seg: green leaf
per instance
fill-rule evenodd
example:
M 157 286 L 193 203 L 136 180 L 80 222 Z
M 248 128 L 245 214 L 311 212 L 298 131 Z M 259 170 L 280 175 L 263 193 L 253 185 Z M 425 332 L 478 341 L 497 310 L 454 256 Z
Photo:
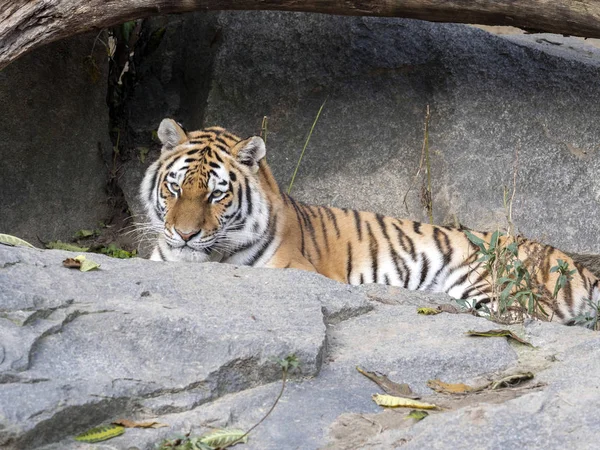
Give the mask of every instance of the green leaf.
M 486 251 L 485 246 L 486 242 L 482 239 L 476 236 L 468 230 L 464 230 L 464 232 L 469 241 L 470 241 L 474 244 L 480 247 L 480 249 L 484 252 Z
M 101 266 L 97 263 L 89 259 L 88 259 L 83 255 L 79 255 L 74 259 L 76 260 L 80 262 L 81 262 L 81 266 L 79 270 L 82 272 L 85 272 L 97 269 Z
M 86 247 L 82 247 L 57 240 L 58 241 L 51 241 L 46 244 L 46 248 L 76 252 L 86 252 L 90 249 Z
M 247 443 L 248 437 L 243 430 L 235 429 L 218 429 L 207 434 L 199 438 L 199 442 L 207 445 L 211 447 L 216 448 L 222 447 L 230 445 L 235 442 Z
M 74 236 L 76 239 L 80 239 L 94 236 L 96 234 L 94 230 L 83 229 L 77 231 Z
M 406 416 L 407 420 L 409 418 L 414 419 L 418 421 L 422 420 L 430 414 L 425 411 L 419 410 L 413 410 L 409 412 L 410 413 Z
M 125 428 L 121 426 L 113 425 L 106 425 L 104 426 L 96 427 L 89 430 L 75 437 L 75 440 L 88 443 L 93 443 L 103 441 L 120 435 L 125 432 Z
M 14 246 L 19 246 L 31 248 L 35 248 L 34 246 L 23 240 L 17 237 L 11 235 L 5 234 L 0 234 L 0 243 L 3 244 Z

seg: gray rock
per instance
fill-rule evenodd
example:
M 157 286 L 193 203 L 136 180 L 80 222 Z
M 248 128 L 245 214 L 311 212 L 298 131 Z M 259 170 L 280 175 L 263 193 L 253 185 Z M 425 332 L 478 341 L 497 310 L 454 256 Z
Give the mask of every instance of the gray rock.
M 16 235 L 35 244 L 38 236 L 44 240 L 68 239 L 79 229 L 97 227 L 99 221 L 106 219 L 110 212 L 106 191 L 108 170 L 101 155 L 113 149 L 108 134 L 108 109 L 106 103 L 106 81 L 108 69 L 106 51 L 98 41 L 94 47 L 95 33 L 75 37 L 48 45 L 24 56 L 0 72 L 0 104 L 4 105 L 0 112 L 0 128 L 2 135 L 0 142 L 0 183 L 3 193 L 0 199 L 0 232 Z M 91 56 L 97 67 L 92 69 Z
M 295 353 L 302 363 L 301 376 L 315 376 L 321 367 L 325 342 L 325 326 L 322 308 L 333 316 L 360 314 L 369 309 L 367 301 L 350 288 L 322 277 L 294 271 L 256 271 L 224 265 L 162 265 L 143 260 L 120 261 L 99 255 L 87 256 L 102 264 L 100 270 L 85 273 L 62 267 L 62 261 L 71 253 L 14 249 L 0 245 L 0 259 L 4 267 L 0 272 L 0 346 L 2 350 L 0 361 L 0 444 L 21 448 L 30 448 L 85 429 L 101 421 L 140 411 L 152 415 L 188 409 L 224 395 L 275 380 L 279 377 L 279 369 L 273 359 Z
M 211 83 L 206 102 L 197 102 L 205 117 L 202 121 L 181 109 L 181 117 L 188 129 L 219 124 L 243 136 L 258 134 L 263 115 L 270 117 L 266 156 L 280 184 L 287 187 L 312 123 L 321 104 L 327 99 L 296 178 L 293 195 L 304 201 L 380 212 L 392 216 L 428 220 L 421 203 L 422 178 L 418 179 L 403 204 L 420 162 L 426 104 L 432 108 L 429 136 L 432 171 L 434 222 L 446 224 L 458 221 L 472 228 L 490 230 L 505 222 L 502 185 L 511 186 L 515 151 L 519 149 L 519 168 L 513 218 L 519 232 L 569 251 L 600 254 L 600 182 L 596 175 L 600 169 L 600 134 L 592 118 L 600 114 L 600 89 L 597 83 L 600 49 L 588 46 L 574 48 L 568 40 L 553 46 L 514 37 L 499 37 L 468 26 L 382 18 L 360 18 L 268 12 L 231 12 L 218 15 L 219 38 L 209 47 L 187 47 L 187 58 L 204 62 L 210 47 Z M 139 164 L 124 179 L 129 200 L 135 197 L 138 185 L 127 180 L 139 176 Z M 187 83 L 178 90 L 180 97 L 204 92 L 199 84 Z M 157 126 L 161 118 L 142 113 L 141 119 Z M 178 113 L 165 96 L 164 114 Z

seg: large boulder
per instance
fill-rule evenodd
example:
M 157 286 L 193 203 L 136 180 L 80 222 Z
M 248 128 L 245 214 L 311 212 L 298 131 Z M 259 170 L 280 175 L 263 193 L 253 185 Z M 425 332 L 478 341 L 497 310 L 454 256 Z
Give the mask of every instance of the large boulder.
M 243 136 L 259 133 L 263 115 L 268 116 L 267 157 L 279 182 L 287 188 L 317 110 L 326 101 L 291 192 L 303 201 L 376 211 L 391 216 L 428 220 L 421 198 L 424 172 L 413 182 L 422 154 L 426 105 L 430 105 L 429 154 L 432 166 L 433 216 L 436 223 L 460 223 L 473 228 L 490 230 L 506 223 L 502 186 L 512 186 L 515 155 L 518 149 L 518 172 L 512 219 L 520 232 L 572 252 L 600 253 L 600 151 L 600 132 L 594 119 L 600 112 L 600 88 L 597 82 L 600 53 L 596 47 L 576 47 L 555 37 L 551 41 L 499 36 L 468 26 L 382 18 L 359 18 L 272 12 L 229 12 L 216 15 L 180 18 L 166 31 L 174 36 L 147 63 L 141 62 L 138 70 L 176 81 L 184 59 L 189 64 L 210 67 L 210 84 L 193 78 L 196 71 L 188 69 L 175 98 L 165 92 L 163 112 L 143 110 L 144 98 L 136 95 L 134 103 L 139 115 L 132 120 L 150 136 L 164 115 L 175 115 L 189 129 L 219 124 Z M 144 165 L 134 159 L 123 179 L 124 190 L 135 211 L 141 211 L 134 199 Z M 146 93 L 158 76 L 141 80 L 135 90 Z M 190 30 L 190 44 L 179 38 L 181 30 Z M 191 112 L 189 99 L 196 99 L 197 113 Z M 156 90 L 149 96 L 156 104 Z
M 119 260 L 92 254 L 86 256 L 101 264 L 100 270 L 85 273 L 63 267 L 62 261 L 74 253 L 0 247 L 0 447 L 12 450 L 72 450 L 86 448 L 72 439 L 76 434 L 117 419 L 156 420 L 169 426 L 161 429 L 128 429 L 125 434 L 106 443 L 107 448 L 151 450 L 163 439 L 191 432 L 192 437 L 216 427 L 250 428 L 270 409 L 281 386 L 281 371 L 275 360 L 295 353 L 300 363 L 272 415 L 250 435 L 248 449 L 316 448 L 390 448 L 402 441 L 412 448 L 498 448 L 505 442 L 524 442 L 533 448 L 595 447 L 600 424 L 594 412 L 600 404 L 600 394 L 594 382 L 599 366 L 597 333 L 582 328 L 532 322 L 511 329 L 536 347 L 511 344 L 504 338 L 472 338 L 465 331 L 498 328 L 484 319 L 465 314 L 418 315 L 416 308 L 450 302 L 449 297 L 380 286 L 350 287 L 311 273 L 294 270 L 256 269 L 219 264 L 159 263 L 139 259 Z M 370 398 L 379 388 L 356 371 L 356 367 L 386 373 L 392 381 L 408 383 L 416 394 L 445 408 L 419 423 L 405 419 L 405 412 L 383 412 Z M 473 384 L 524 371 L 532 371 L 536 378 L 524 387 L 463 397 L 436 395 L 426 386 L 429 379 Z
M 0 199 L 0 233 L 9 233 L 34 242 L 39 238 L 43 240 L 67 239 L 80 229 L 97 227 L 99 221 L 106 220 L 110 213 L 106 189 L 109 171 L 116 169 L 104 162 L 111 160 L 112 146 L 108 133 L 108 108 L 106 102 L 108 63 L 105 49 L 100 41 L 96 41 L 97 32 L 75 37 L 48 45 L 22 57 L 0 72 L 0 128 L 2 135 L 0 142 L 0 185 L 2 192 Z

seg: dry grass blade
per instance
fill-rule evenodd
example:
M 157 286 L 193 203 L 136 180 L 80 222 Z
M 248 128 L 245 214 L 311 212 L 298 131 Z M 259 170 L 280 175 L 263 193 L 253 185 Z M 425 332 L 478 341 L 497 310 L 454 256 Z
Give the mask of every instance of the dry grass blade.
M 527 341 L 526 341 L 519 337 L 509 330 L 503 329 L 492 329 L 494 330 L 480 331 L 469 330 L 466 334 L 469 336 L 482 337 L 506 337 L 528 346 L 533 347 L 533 345 Z
M 386 375 L 376 372 L 365 371 L 361 368 L 357 366 L 357 371 L 374 382 L 389 395 L 402 397 L 413 398 L 413 399 L 418 398 L 412 391 L 409 385 L 405 383 L 397 383 L 392 381 L 388 379 Z
M 319 119 L 321 113 L 327 100 L 327 98 L 323 103 L 319 109 L 306 140 L 298 161 L 290 182 L 289 186 L 287 190 L 287 194 L 290 194 L 293 186 L 294 181 L 300 166 L 303 157 L 311 137 L 314 129 Z

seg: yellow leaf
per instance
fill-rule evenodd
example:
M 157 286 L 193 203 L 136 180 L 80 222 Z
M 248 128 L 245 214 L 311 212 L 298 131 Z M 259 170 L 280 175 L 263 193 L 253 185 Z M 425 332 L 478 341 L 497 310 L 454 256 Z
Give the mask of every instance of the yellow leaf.
M 435 315 L 440 313 L 443 312 L 435 308 L 423 307 L 417 308 L 417 314 L 428 315 Z
M 375 394 L 372 397 L 376 404 L 380 406 L 391 407 L 404 407 L 418 409 L 439 409 L 436 405 L 418 401 L 411 399 L 400 397 L 393 396 L 389 395 Z
M 464 384 L 460 383 L 455 384 L 443 382 L 437 379 L 427 381 L 427 386 L 433 390 L 440 393 L 449 394 L 463 394 L 475 391 L 480 390 Z

